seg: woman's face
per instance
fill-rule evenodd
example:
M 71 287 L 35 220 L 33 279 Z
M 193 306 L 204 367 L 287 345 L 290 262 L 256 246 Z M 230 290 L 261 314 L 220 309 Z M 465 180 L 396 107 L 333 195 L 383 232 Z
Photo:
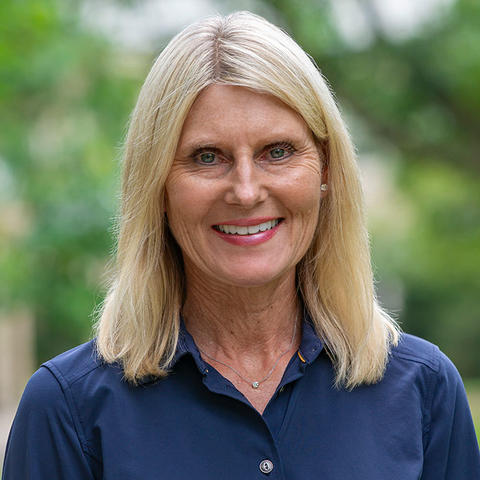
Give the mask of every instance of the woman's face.
M 167 213 L 169 226 L 182 251 L 187 275 L 195 274 L 206 281 L 211 280 L 234 286 L 260 286 L 294 273 L 295 267 L 309 247 L 317 224 L 321 196 L 322 162 L 312 134 L 302 117 L 273 96 L 258 93 L 242 87 L 213 85 L 204 90 L 195 101 L 185 121 L 173 165 L 166 184 Z

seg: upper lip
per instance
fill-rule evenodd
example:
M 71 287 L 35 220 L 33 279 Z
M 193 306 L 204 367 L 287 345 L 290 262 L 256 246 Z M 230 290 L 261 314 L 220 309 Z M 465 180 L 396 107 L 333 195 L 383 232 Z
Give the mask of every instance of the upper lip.
M 228 220 L 217 223 L 213 225 L 225 225 L 246 226 L 254 226 L 263 223 L 282 218 L 280 217 L 255 217 L 253 218 L 240 218 Z

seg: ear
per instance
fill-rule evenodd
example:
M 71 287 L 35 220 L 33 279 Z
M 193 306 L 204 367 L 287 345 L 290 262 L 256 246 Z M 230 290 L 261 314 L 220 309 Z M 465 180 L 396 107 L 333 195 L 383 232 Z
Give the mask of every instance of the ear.
M 320 176 L 321 184 L 321 198 L 324 198 L 328 193 L 329 186 L 328 179 L 329 175 L 328 162 L 328 148 L 326 140 L 320 140 L 315 137 L 315 142 L 316 146 L 319 156 L 319 160 L 321 164 L 321 172 Z
M 322 166 L 321 179 L 321 188 L 320 186 L 321 192 L 321 198 L 323 198 L 328 194 L 329 188 L 329 181 L 328 183 L 329 177 L 329 173 L 328 166 L 325 162 Z

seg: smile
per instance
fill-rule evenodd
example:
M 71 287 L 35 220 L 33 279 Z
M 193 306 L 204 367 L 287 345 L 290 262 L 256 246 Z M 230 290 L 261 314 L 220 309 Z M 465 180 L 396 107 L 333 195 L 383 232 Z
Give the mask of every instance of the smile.
M 243 236 L 256 234 L 260 232 L 264 232 L 272 229 L 280 223 L 282 219 L 281 218 L 261 223 L 257 225 L 246 226 L 230 225 L 215 225 L 212 227 L 216 230 L 226 234 L 235 235 L 241 235 Z

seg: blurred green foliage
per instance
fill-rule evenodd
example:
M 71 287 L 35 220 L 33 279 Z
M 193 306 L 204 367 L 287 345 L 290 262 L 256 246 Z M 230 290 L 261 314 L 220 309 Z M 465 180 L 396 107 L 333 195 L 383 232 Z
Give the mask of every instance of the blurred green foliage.
M 85 30 L 79 23 L 76 2 L 27 0 L 0 3 L 1 28 L 0 33 L 0 181 L 3 218 L 0 222 L 0 305 L 4 311 L 27 306 L 35 315 L 37 334 L 37 353 L 39 362 L 85 339 L 90 335 L 91 313 L 101 294 L 100 279 L 112 244 L 110 227 L 116 204 L 118 147 L 144 71 L 131 69 L 127 57 L 121 58 L 106 40 Z
M 271 0 L 263 2 L 275 23 L 280 22 L 314 58 L 335 89 L 341 107 L 352 127 L 361 158 L 377 158 L 365 171 L 365 176 L 384 172 L 385 192 L 370 203 L 369 217 L 380 298 L 386 307 L 396 311 L 404 329 L 439 344 L 465 376 L 480 376 L 480 178 L 480 124 L 480 54 L 480 4 L 474 0 L 457 0 L 447 15 L 420 28 L 413 36 L 400 40 L 390 37 L 370 0 L 358 2 L 371 33 L 371 40 L 362 46 L 353 45 L 343 38 L 334 24 L 330 2 L 315 0 Z M 79 12 L 81 3 L 70 0 L 27 0 L 0 2 L 0 154 L 0 308 L 6 312 L 27 306 L 33 313 L 37 324 L 37 353 L 38 363 L 88 338 L 91 331 L 91 313 L 102 297 L 101 280 L 112 246 L 112 220 L 115 213 L 118 187 L 118 160 L 129 114 L 140 86 L 160 45 L 153 45 L 151 55 L 118 47 L 109 39 L 86 28 Z

